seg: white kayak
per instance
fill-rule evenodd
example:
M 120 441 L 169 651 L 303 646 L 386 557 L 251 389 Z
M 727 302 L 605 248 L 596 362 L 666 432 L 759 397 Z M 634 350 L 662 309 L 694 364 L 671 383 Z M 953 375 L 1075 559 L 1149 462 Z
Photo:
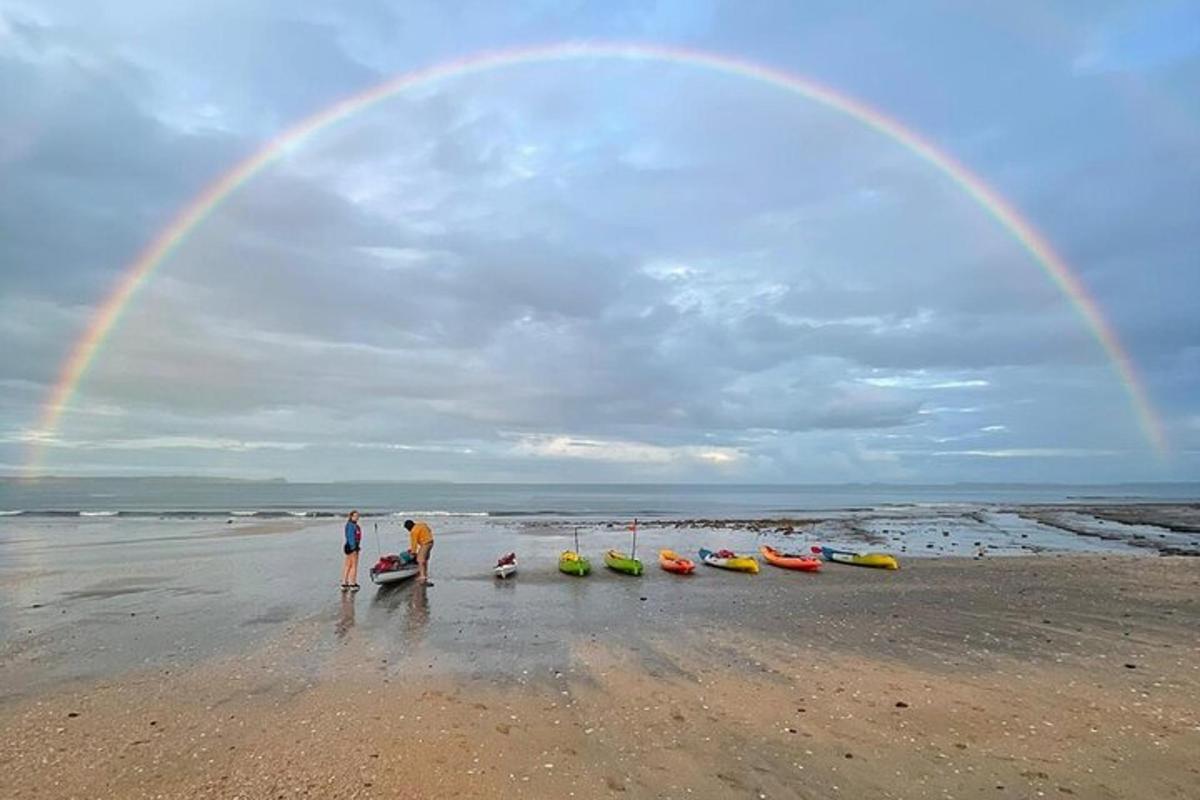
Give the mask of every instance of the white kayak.
M 498 563 L 493 570 L 495 577 L 500 578 L 507 578 L 517 573 L 518 565 L 517 560 L 514 554 L 510 554 Z
M 368 571 L 372 582 L 378 585 L 386 585 L 400 582 L 416 576 L 419 572 L 419 566 L 408 555 L 388 555 L 383 557 Z

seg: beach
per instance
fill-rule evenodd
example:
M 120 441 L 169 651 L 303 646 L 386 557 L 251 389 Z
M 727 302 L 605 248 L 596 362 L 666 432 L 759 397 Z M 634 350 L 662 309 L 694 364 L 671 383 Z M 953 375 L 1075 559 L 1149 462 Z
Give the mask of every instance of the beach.
M 0 765 L 9 797 L 579 797 L 1189 797 L 1200 774 L 1200 582 L 1195 559 L 1162 554 L 1134 535 L 1190 537 L 1194 506 L 1102 508 L 1113 529 L 1101 538 L 1037 520 L 1079 525 L 1099 517 L 1080 507 L 893 510 L 784 517 L 656 520 L 638 533 L 647 575 L 632 579 L 600 568 L 602 550 L 631 543 L 617 519 L 490 521 L 466 517 L 435 518 L 434 587 L 375 588 L 365 578 L 376 548 L 401 549 L 397 519 L 365 519 L 361 593 L 338 592 L 340 522 L 323 518 L 37 518 L 0 521 L 4 598 L 0 607 Z M 800 548 L 837 527 L 849 545 L 908 552 L 898 573 L 827 564 L 816 576 L 767 567 L 754 576 L 702 568 L 691 578 L 667 575 L 654 564 L 654 549 L 668 545 L 690 556 L 701 544 L 751 552 L 761 542 Z M 597 571 L 583 580 L 557 573 L 555 555 L 572 543 L 575 527 Z M 508 581 L 493 580 L 488 567 L 507 549 L 521 554 L 520 573 Z M 951 522 L 976 514 L 994 530 Z

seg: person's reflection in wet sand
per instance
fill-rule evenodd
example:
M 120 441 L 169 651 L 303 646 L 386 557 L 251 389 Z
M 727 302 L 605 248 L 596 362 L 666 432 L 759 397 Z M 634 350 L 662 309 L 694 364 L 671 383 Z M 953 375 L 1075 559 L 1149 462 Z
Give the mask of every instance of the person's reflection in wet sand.
M 335 628 L 335 635 L 340 640 L 346 637 L 355 624 L 355 602 L 356 596 L 354 593 L 344 592 L 341 596 L 339 616 Z
M 410 633 L 419 635 L 424 631 L 429 619 L 429 605 L 426 586 L 419 584 L 412 586 L 409 594 L 408 603 L 407 627 Z

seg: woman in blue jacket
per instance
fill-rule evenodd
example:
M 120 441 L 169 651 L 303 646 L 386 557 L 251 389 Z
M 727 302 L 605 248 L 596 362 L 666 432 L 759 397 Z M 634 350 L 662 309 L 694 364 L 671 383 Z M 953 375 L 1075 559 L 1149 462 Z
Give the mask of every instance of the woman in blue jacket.
M 362 535 L 359 523 L 359 513 L 356 509 L 349 514 L 345 525 L 343 550 L 345 557 L 341 586 L 342 590 L 356 591 L 360 588 L 357 582 L 357 569 Z

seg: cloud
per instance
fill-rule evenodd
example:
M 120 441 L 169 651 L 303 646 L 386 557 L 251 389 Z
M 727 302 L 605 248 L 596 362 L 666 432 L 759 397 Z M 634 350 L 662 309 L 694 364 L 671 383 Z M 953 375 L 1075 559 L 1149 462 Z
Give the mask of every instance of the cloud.
M 607 462 L 664 464 L 681 461 L 696 462 L 716 466 L 733 465 L 744 458 L 744 454 L 734 448 L 693 446 L 669 447 L 641 442 L 588 439 L 583 439 L 560 435 L 527 435 L 519 438 L 513 448 L 515 455 L 555 459 L 576 459 Z
M 871 386 L 916 389 L 956 389 L 989 387 L 990 381 L 982 379 L 956 379 L 932 378 L 920 374 L 916 375 L 906 375 L 862 378 L 862 382 Z
M 241 453 L 266 450 L 301 451 L 308 447 L 307 443 L 297 442 L 249 441 L 235 439 L 177 436 L 164 436 L 133 439 L 117 439 L 92 441 L 75 439 L 65 440 L 56 438 L 42 443 L 57 448 L 92 450 L 125 451 L 189 449 L 193 450 L 211 450 Z M 27 442 L 42 440 L 41 436 L 35 434 L 20 439 Z
M 1074 474 L 1083 462 L 1103 475 L 1119 451 L 1128 475 L 1161 475 L 1105 352 L 1025 249 L 954 183 L 887 138 L 827 108 L 752 81 L 674 64 L 583 61 L 511 68 L 440 81 L 384 101 L 306 139 L 237 190 L 184 239 L 137 295 L 95 360 L 46 452 L 48 470 L 163 470 L 300 476 L 576 479 L 903 480 Z M 966 162 L 1045 229 L 1129 345 L 1181 445 L 1192 435 L 1199 342 L 1187 299 L 1200 289 L 1191 258 L 1200 242 L 1189 214 L 1200 168 L 1182 145 L 1115 111 L 1094 79 L 1078 77 L 1059 56 L 1012 63 L 1005 41 L 956 15 L 886 12 L 905 49 L 847 10 L 778 8 L 770 20 L 737 13 L 732 4 L 576 7 L 405 4 L 375 3 L 335 10 L 324 4 L 213 6 L 200 20 L 189 7 L 134 3 L 102 15 L 86 3 L 0 10 L 7 50 L 0 58 L 0 217 L 4 291 L 0 303 L 0 461 L 17 464 L 61 361 L 123 269 L 197 191 L 301 117 L 391 75 L 481 48 L 585 36 L 672 32 L 693 44 L 807 73 L 880 106 Z M 830 47 L 820 32 L 852 32 L 863 54 Z M 985 438 L 1004 447 L 950 451 L 945 444 Z M 997 74 L 1027 87 L 1014 95 Z M 951 40 L 973 53 L 958 59 Z
M 959 456 L 1008 459 L 1015 458 L 1090 458 L 1100 456 L 1111 456 L 1122 455 L 1121 451 L 1095 448 L 1013 448 L 1009 449 L 982 449 L 939 451 L 933 451 L 929 454 L 936 457 L 953 456 Z

